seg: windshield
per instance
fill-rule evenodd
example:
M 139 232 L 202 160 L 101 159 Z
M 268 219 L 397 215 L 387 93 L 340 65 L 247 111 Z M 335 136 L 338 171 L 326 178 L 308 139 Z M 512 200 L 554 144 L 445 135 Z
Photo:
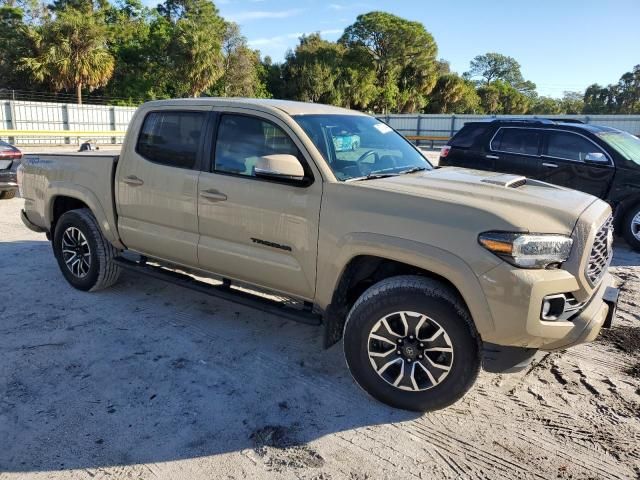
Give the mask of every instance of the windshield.
M 603 133 L 596 134 L 625 158 L 636 163 L 636 164 L 640 165 L 640 139 L 626 132 L 601 132 Z
M 407 173 L 420 170 L 431 170 L 431 166 L 424 156 L 404 138 L 388 126 L 373 117 L 358 115 L 299 115 L 293 117 L 314 143 L 325 159 L 338 179 L 344 181 Z

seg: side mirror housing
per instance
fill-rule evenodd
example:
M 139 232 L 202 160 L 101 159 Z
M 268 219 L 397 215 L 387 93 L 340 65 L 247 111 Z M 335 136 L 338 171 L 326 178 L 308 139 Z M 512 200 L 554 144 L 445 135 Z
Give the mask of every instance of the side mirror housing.
M 608 159 L 604 153 L 599 152 L 595 152 L 593 153 L 587 153 L 585 157 L 585 161 L 590 162 L 597 162 L 599 163 L 608 162 Z
M 256 177 L 293 181 L 301 181 L 305 180 L 305 172 L 299 160 L 294 155 L 286 154 L 274 154 L 261 157 L 257 160 L 254 171 Z

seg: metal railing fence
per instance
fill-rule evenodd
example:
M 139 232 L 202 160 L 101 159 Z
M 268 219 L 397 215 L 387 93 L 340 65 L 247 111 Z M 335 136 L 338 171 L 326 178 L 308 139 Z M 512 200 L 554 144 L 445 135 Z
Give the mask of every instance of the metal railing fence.
M 79 105 L 66 103 L 40 102 L 16 100 L 0 100 L 0 139 L 19 145 L 50 144 L 75 144 L 89 139 L 102 144 L 117 144 L 121 143 L 136 107 L 126 107 L 99 105 Z M 583 115 L 509 116 L 434 114 L 390 114 L 377 117 L 419 144 L 435 146 L 444 143 L 468 121 L 496 118 L 569 118 L 581 120 L 586 123 L 605 125 L 620 129 L 636 135 L 640 135 L 640 115 Z

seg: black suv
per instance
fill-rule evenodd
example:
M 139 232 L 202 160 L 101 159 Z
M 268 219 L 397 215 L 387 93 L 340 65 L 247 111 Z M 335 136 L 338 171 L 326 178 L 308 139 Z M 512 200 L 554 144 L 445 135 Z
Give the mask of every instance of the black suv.
M 613 128 L 587 124 L 574 120 L 522 119 L 498 119 L 489 121 L 468 122 L 441 151 L 440 166 L 455 166 L 517 174 L 589 193 L 609 202 L 615 210 L 616 231 L 622 234 L 634 249 L 640 251 L 640 139 L 630 134 Z

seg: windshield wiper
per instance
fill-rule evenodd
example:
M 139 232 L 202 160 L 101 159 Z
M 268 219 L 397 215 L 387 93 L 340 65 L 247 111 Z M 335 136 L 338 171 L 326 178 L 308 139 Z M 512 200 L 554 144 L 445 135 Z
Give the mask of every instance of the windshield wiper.
M 375 179 L 391 177 L 400 175 L 400 173 L 399 172 L 393 173 L 377 173 L 373 172 L 365 176 L 356 177 L 352 177 L 344 181 L 347 182 L 351 182 Z
M 413 167 L 406 170 L 399 172 L 399 174 L 407 174 L 414 173 L 427 170 L 427 168 L 425 167 Z

